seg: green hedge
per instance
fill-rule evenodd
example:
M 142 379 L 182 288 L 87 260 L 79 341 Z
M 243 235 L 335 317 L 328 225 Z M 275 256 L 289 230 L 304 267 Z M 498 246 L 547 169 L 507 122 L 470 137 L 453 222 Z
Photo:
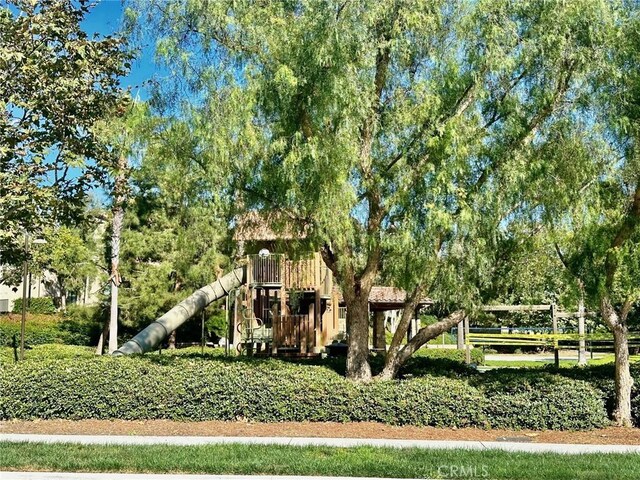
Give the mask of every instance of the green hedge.
M 430 348 L 421 348 L 415 352 L 413 356 L 415 358 L 424 358 L 448 360 L 460 362 L 465 362 L 465 351 L 456 349 Z M 470 350 L 471 358 L 471 363 L 480 365 L 484 363 L 484 354 L 482 350 L 478 348 L 474 348 Z
M 99 307 L 90 307 L 70 306 L 63 316 L 57 315 L 34 314 L 30 313 L 27 318 L 25 332 L 25 345 L 32 346 L 46 344 L 95 345 L 101 330 L 101 311 Z M 0 316 L 0 346 L 11 346 L 13 334 L 19 337 L 21 320 L 19 315 L 10 316 Z
M 27 312 L 35 314 L 54 314 L 56 311 L 56 309 L 52 298 L 48 297 L 44 297 L 40 298 L 33 298 L 29 299 L 27 305 L 28 305 Z M 13 313 L 22 313 L 22 298 L 14 300 Z
M 29 315 L 26 322 L 25 329 L 25 343 L 29 346 L 44 344 L 59 343 L 65 343 L 69 339 L 65 332 L 61 331 L 59 324 L 61 320 L 58 316 Z M 0 346 L 11 346 L 14 334 L 19 339 L 21 324 L 21 318 L 15 315 L 11 318 L 4 316 L 0 317 Z
M 539 385 L 514 381 L 509 390 L 504 392 L 471 384 L 468 378 L 450 378 L 434 375 L 400 381 L 378 382 L 362 385 L 351 383 L 334 371 L 322 366 L 297 365 L 277 360 L 250 361 L 161 356 L 141 358 L 117 358 L 107 357 L 76 360 L 36 360 L 3 367 L 0 372 L 0 420 L 21 419 L 105 419 L 242 420 L 268 422 L 291 421 L 374 421 L 397 425 L 409 424 L 418 426 L 461 427 L 587 429 L 606 425 L 607 417 L 600 393 L 584 382 L 568 380 Z
M 489 373 L 475 379 L 470 383 L 482 386 L 488 400 L 487 416 L 491 422 L 491 426 L 499 425 L 503 428 L 550 429 L 580 429 L 584 421 L 583 416 L 600 409 L 605 409 L 604 394 L 584 381 L 570 379 L 557 374 L 542 372 L 510 371 L 503 370 Z

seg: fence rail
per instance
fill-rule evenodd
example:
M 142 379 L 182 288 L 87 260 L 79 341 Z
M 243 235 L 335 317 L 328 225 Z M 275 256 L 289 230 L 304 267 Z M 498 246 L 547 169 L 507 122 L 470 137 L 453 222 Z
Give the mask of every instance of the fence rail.
M 274 343 L 281 348 L 292 348 L 299 349 L 303 353 L 311 350 L 314 345 L 314 329 L 312 320 L 309 315 L 288 315 L 286 316 L 277 316 L 274 320 Z
M 270 285 L 278 285 L 282 283 L 283 278 L 281 268 L 283 261 L 283 256 L 279 254 L 271 254 L 267 256 L 255 255 L 249 255 L 251 276 L 250 282 L 253 284 Z

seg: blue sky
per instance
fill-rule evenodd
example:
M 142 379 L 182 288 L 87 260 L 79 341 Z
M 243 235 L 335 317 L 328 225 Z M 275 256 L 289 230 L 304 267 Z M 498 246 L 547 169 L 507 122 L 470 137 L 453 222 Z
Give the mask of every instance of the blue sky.
M 83 29 L 90 35 L 97 33 L 104 35 L 114 34 L 120 29 L 124 10 L 121 0 L 99 0 L 98 4 L 89 13 L 82 24 Z M 143 85 L 144 81 L 148 80 L 153 77 L 156 67 L 153 61 L 153 49 L 147 46 L 142 51 L 138 59 L 133 62 L 132 69 L 129 75 L 122 82 L 124 87 L 131 87 L 133 97 L 139 96 L 142 100 L 148 98 L 148 94 Z

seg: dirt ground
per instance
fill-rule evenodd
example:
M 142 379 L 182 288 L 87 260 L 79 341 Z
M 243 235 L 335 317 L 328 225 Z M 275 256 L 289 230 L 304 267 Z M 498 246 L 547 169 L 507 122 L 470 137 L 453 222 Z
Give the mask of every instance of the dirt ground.
M 370 438 L 436 440 L 518 441 L 539 443 L 610 444 L 640 445 L 640 428 L 629 429 L 613 427 L 584 432 L 484 430 L 472 428 L 452 429 L 442 429 L 430 427 L 392 426 L 375 423 L 274 423 L 266 424 L 260 423 L 208 421 L 204 422 L 176 422 L 164 420 L 142 421 L 133 421 L 85 420 L 79 421 L 57 420 L 43 420 L 39 421 L 8 421 L 0 422 L 0 433 L 69 434 L 118 435 L 207 436 L 243 436 L 262 437 L 266 436 Z

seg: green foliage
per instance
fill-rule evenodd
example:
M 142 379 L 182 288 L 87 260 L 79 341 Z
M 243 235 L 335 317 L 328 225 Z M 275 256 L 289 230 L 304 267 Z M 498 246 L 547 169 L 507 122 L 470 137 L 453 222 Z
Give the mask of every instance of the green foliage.
M 521 371 L 512 372 L 502 371 L 497 374 L 487 373 L 480 379 L 476 379 L 475 384 L 481 385 L 486 393 L 488 402 L 487 416 L 491 427 L 502 426 L 499 428 L 551 429 L 579 429 L 585 421 L 603 425 L 606 423 L 600 414 L 603 404 L 603 394 L 584 381 L 571 380 L 558 375 Z
M 107 146 L 96 137 L 94 130 L 95 122 L 109 115 L 118 115 L 124 96 L 119 86 L 119 78 L 127 73 L 131 56 L 126 50 L 124 39 L 111 36 L 91 38 L 80 26 L 90 7 L 88 0 L 35 1 L 11 0 L 0 7 L 0 72 L 3 79 L 0 85 L 0 215 L 3 220 L 0 241 L 4 262 L 15 263 L 22 252 L 18 244 L 23 228 L 32 233 L 56 222 L 78 220 L 78 209 L 82 208 L 90 188 L 101 185 L 105 168 L 111 159 Z
M 56 309 L 52 298 L 48 297 L 44 297 L 40 298 L 32 298 L 27 301 L 27 312 L 34 314 L 54 314 L 56 311 Z M 14 301 L 13 312 L 18 313 L 22 312 L 22 298 L 19 298 Z
M 59 329 L 60 321 L 60 316 L 44 315 L 29 315 L 25 327 L 25 344 L 29 346 L 42 344 L 57 343 L 64 343 L 65 339 L 65 334 Z M 21 318 L 14 315 L 12 318 L 5 316 L 0 317 L 0 345 L 7 346 L 11 345 L 13 340 L 14 334 L 19 340 L 20 336 Z
M 584 382 L 557 378 L 551 375 L 536 380 L 529 378 L 520 379 L 510 376 L 504 381 L 495 373 L 486 387 L 483 375 L 452 376 L 451 378 L 430 374 L 408 380 L 354 384 L 324 366 L 298 365 L 276 360 L 244 361 L 216 359 L 200 360 L 192 356 L 179 357 L 162 355 L 139 358 L 97 358 L 78 360 L 36 360 L 8 366 L 0 371 L 0 418 L 4 420 L 46 418 L 83 419 L 87 418 L 108 419 L 240 420 L 274 422 L 285 421 L 374 421 L 392 424 L 430 425 L 444 427 L 464 427 L 586 429 L 605 425 L 607 421 L 601 394 Z
M 25 326 L 25 344 L 30 347 L 45 344 L 94 345 L 100 332 L 102 313 L 99 307 L 88 307 L 74 306 L 69 308 L 63 317 L 56 315 L 39 315 L 29 314 Z M 10 346 L 14 335 L 20 338 L 20 328 L 21 320 L 19 316 L 0 316 L 0 346 Z
M 72 345 L 52 344 L 41 344 L 32 346 L 25 351 L 25 357 L 24 361 L 35 361 L 50 360 L 71 359 L 90 358 L 96 355 L 94 347 Z M 0 347 L 0 363 L 5 364 L 14 362 L 13 349 L 9 347 Z
M 414 353 L 413 357 L 438 360 L 446 360 L 463 363 L 465 360 L 465 351 L 461 350 L 453 349 L 429 348 L 421 348 Z M 484 362 L 484 354 L 482 350 L 478 348 L 473 348 L 471 351 L 471 363 L 482 365 Z
M 59 326 L 61 331 L 65 332 L 65 343 L 71 345 L 82 345 L 87 346 L 92 345 L 96 345 L 107 315 L 106 306 L 102 305 L 92 306 L 74 305 L 70 305 L 64 313 Z
M 152 118 L 145 121 L 155 126 L 142 140 L 147 148 L 130 174 L 134 195 L 126 210 L 120 258 L 120 271 L 126 283 L 121 290 L 121 319 L 127 325 L 140 327 L 154 320 L 193 291 L 215 280 L 228 264 L 228 259 L 221 253 L 228 229 L 224 221 L 224 213 L 216 198 L 201 192 L 219 178 L 204 169 L 202 156 L 207 155 L 192 137 L 192 133 L 184 122 Z M 217 335 L 224 335 L 224 315 L 217 304 L 207 310 L 207 331 Z M 135 130 L 131 135 L 141 135 Z

